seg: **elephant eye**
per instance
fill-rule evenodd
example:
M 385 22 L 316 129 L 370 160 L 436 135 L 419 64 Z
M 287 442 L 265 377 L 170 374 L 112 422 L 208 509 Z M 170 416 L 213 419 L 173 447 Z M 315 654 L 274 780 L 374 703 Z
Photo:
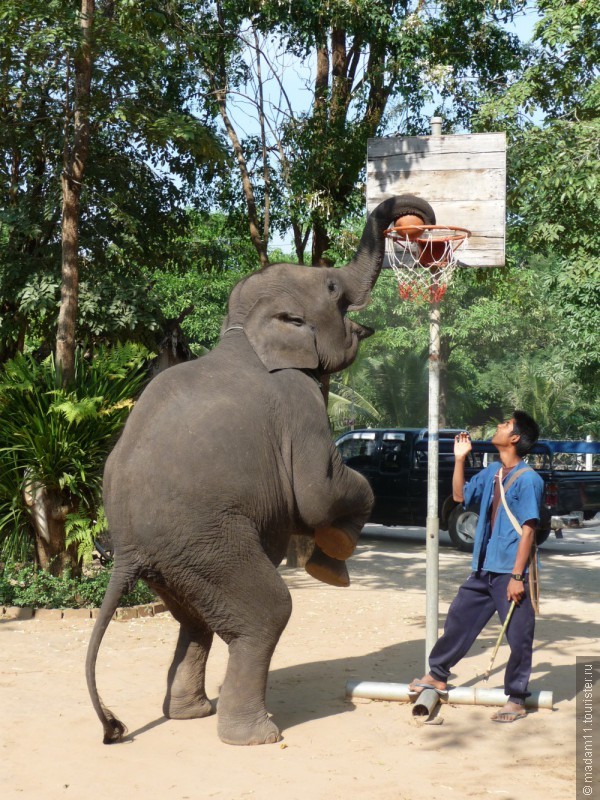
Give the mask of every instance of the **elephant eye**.
M 283 313 L 277 316 L 281 321 L 298 326 L 302 326 L 305 322 L 303 318 L 299 316 L 288 313 Z

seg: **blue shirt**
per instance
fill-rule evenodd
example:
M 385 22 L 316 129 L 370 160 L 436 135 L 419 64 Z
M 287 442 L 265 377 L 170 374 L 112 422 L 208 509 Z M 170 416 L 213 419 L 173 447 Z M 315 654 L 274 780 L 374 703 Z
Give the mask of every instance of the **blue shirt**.
M 501 502 L 498 507 L 493 534 L 490 529 L 490 514 L 493 497 L 494 478 L 503 465 L 497 461 L 475 475 L 464 487 L 464 507 L 479 506 L 479 518 L 476 530 L 472 563 L 473 570 L 478 570 L 481 551 L 488 540 L 487 548 L 481 569 L 499 573 L 512 573 L 520 536 L 511 523 Z M 544 485 L 543 479 L 530 468 L 514 481 L 506 493 L 506 501 L 511 511 L 521 526 L 530 519 L 539 521 Z M 503 484 L 507 483 L 513 473 L 527 466 L 521 460 L 504 479 Z

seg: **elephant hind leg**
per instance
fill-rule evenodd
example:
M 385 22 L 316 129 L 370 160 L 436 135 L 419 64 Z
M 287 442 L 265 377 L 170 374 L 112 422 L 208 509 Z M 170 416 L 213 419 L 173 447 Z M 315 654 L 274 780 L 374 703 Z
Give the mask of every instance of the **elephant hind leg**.
M 213 714 L 214 710 L 205 692 L 205 668 L 213 636 L 211 631 L 197 627 L 193 628 L 181 625 L 174 657 L 168 673 L 167 691 L 163 705 L 163 712 L 166 717 L 173 719 L 187 719 L 204 717 Z
M 161 586 L 161 594 L 172 614 L 180 623 L 179 634 L 174 656 L 167 676 L 167 690 L 163 704 L 163 712 L 166 717 L 173 719 L 187 719 L 207 717 L 215 712 L 205 690 L 205 670 L 213 638 L 213 633 L 201 618 L 190 614 L 171 593 L 166 593 Z

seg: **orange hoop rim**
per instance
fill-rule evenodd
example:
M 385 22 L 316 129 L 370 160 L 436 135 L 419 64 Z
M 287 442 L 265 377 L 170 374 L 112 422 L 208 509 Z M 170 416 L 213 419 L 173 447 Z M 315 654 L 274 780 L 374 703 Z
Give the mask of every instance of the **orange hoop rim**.
M 468 229 L 462 227 L 450 225 L 428 224 L 421 225 L 411 225 L 406 228 L 398 226 L 393 226 L 384 230 L 383 234 L 387 238 L 400 243 L 415 241 L 425 244 L 429 242 L 462 242 L 471 236 L 472 232 Z M 450 235 L 441 235 L 424 236 L 424 234 L 430 231 L 451 231 Z M 414 231 L 418 231 L 418 235 L 414 236 Z

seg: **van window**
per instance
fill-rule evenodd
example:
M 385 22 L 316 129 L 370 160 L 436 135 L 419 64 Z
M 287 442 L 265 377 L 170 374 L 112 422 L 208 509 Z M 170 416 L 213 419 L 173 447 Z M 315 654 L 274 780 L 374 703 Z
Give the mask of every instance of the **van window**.
M 406 462 L 408 449 L 404 441 L 383 441 L 382 446 L 381 472 L 398 472 Z
M 375 434 L 366 433 L 360 434 L 350 434 L 346 437 L 337 443 L 337 447 L 344 462 L 350 466 L 354 465 L 358 466 L 362 463 L 369 463 L 371 456 L 375 453 L 376 447 Z
M 439 452 L 438 463 L 438 468 L 440 472 L 448 472 L 454 470 L 455 458 L 453 452 Z M 413 464 L 414 468 L 424 470 L 428 469 L 428 451 L 425 449 L 416 449 L 414 455 Z M 466 468 L 472 468 L 478 465 L 478 458 L 480 457 L 472 452 L 467 455 L 465 463 Z

